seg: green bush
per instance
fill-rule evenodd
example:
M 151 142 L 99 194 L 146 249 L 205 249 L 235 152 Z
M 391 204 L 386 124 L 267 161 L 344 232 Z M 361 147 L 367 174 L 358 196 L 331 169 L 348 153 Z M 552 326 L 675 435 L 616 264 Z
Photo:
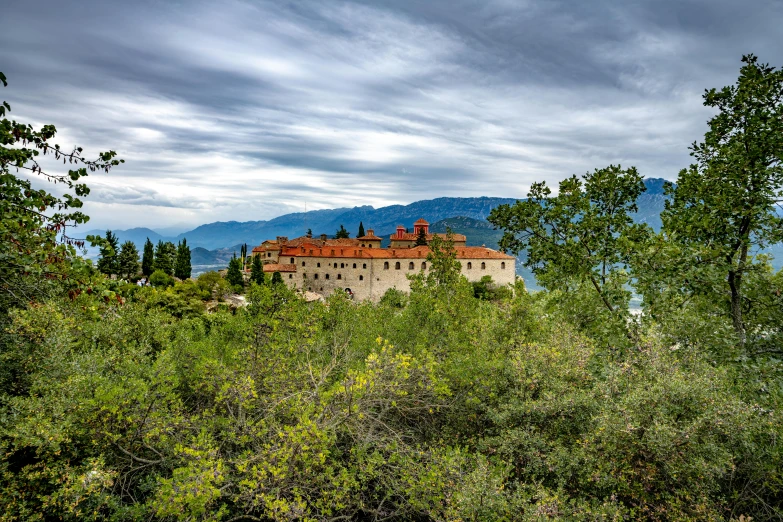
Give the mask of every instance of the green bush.
M 153 287 L 160 288 L 165 288 L 174 285 L 175 281 L 172 277 L 162 270 L 155 270 L 152 274 L 149 279 L 150 283 Z

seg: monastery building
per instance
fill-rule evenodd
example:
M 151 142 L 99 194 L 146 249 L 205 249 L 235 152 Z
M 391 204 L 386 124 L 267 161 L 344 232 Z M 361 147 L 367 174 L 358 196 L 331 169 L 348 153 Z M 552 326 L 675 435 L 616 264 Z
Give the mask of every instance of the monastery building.
M 422 233 L 428 244 L 435 235 L 446 238 L 446 234 L 433 234 L 429 232 L 429 225 L 423 218 L 414 222 L 414 233 L 407 233 L 404 226 L 398 226 L 396 233 L 390 236 L 389 248 L 381 248 L 382 238 L 375 235 L 373 229 L 368 229 L 365 236 L 349 239 L 327 239 L 327 235 L 321 235 L 320 239 L 304 236 L 290 240 L 282 236 L 264 242 L 252 251 L 252 256 L 259 256 L 263 259 L 265 273 L 280 272 L 283 279 L 290 287 L 317 293 L 325 296 L 335 291 L 349 292 L 357 299 L 378 301 L 391 287 L 408 293 L 410 285 L 406 275 L 429 269 L 426 258 L 430 251 L 428 246 L 414 246 L 417 239 Z M 483 276 L 490 275 L 494 283 L 500 286 L 515 283 L 515 257 L 485 247 L 467 247 L 465 235 L 453 234 L 452 238 L 462 273 L 469 281 L 479 281 Z

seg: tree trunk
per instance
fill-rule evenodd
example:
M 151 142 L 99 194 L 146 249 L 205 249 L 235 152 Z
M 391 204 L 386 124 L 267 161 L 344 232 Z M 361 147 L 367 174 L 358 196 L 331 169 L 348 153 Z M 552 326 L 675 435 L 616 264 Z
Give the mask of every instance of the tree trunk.
M 744 344 L 745 340 L 745 331 L 742 317 L 741 298 L 742 298 L 741 289 L 742 275 L 736 271 L 730 270 L 728 277 L 728 281 L 731 292 L 731 314 L 733 326 L 741 344 Z

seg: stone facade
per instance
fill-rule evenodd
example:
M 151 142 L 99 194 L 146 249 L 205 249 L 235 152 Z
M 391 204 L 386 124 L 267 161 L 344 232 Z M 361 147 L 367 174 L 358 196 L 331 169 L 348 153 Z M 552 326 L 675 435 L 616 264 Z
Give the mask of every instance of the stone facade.
M 252 254 L 261 256 L 265 263 L 265 273 L 278 271 L 289 286 L 323 295 L 350 290 L 355 299 L 378 301 L 389 289 L 394 288 L 406 292 L 411 289 L 407 276 L 430 268 L 426 258 L 429 252 L 429 246 L 381 248 L 371 230 L 364 238 L 334 240 L 305 237 L 265 242 L 254 249 Z M 514 284 L 515 278 L 515 257 L 484 247 L 465 247 L 464 240 L 454 246 L 463 274 L 469 281 L 478 281 L 484 276 L 490 275 L 496 285 Z

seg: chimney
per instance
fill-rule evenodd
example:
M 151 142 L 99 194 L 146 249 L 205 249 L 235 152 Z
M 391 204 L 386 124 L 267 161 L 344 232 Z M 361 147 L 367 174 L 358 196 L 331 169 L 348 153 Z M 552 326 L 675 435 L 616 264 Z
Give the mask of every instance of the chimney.
M 279 245 L 282 245 L 287 243 L 288 241 L 288 237 L 286 236 L 277 236 L 276 238 Z
M 321 234 L 320 237 L 322 241 L 326 241 L 327 239 L 327 234 Z
M 405 227 L 401 225 L 400 225 L 398 226 L 397 227 L 397 237 L 398 239 L 402 239 L 404 234 L 405 234 Z

